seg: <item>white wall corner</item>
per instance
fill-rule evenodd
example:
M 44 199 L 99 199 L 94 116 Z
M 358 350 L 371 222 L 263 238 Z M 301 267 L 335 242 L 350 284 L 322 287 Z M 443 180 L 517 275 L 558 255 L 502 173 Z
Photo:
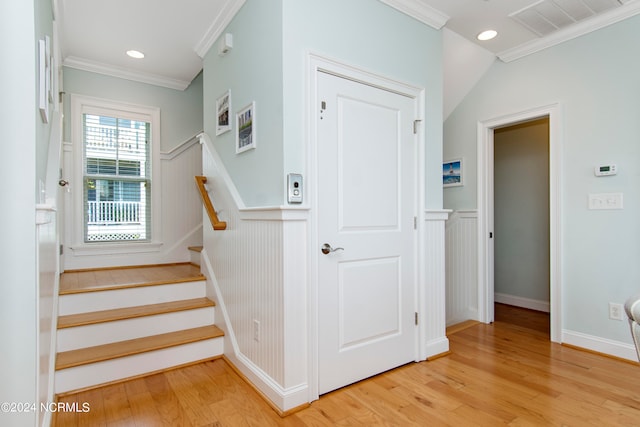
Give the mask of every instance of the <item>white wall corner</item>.
M 309 234 L 308 220 L 287 221 L 283 223 L 283 288 L 284 357 L 284 376 L 283 383 L 284 387 L 296 387 L 300 384 L 308 384 L 310 370 L 308 366 L 309 361 L 308 292 L 308 248 Z

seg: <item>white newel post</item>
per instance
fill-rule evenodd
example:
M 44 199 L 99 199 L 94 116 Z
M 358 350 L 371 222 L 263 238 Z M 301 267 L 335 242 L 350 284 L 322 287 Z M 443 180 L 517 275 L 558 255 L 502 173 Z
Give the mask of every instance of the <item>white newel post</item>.
M 432 357 L 449 351 L 449 342 L 446 336 L 446 300 L 445 277 L 445 223 L 448 218 L 450 210 L 426 210 L 424 216 L 423 242 L 424 246 L 423 255 L 421 262 L 422 267 L 423 283 L 422 289 L 425 293 L 421 295 L 420 320 L 422 335 L 421 344 L 421 353 L 422 359 Z

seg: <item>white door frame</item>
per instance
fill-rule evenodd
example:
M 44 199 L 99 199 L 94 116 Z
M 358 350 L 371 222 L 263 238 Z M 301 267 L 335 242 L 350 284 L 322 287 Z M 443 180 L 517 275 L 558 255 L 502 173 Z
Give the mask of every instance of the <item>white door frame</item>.
M 559 104 L 551 104 L 478 122 L 477 131 L 478 177 L 478 283 L 479 321 L 486 323 L 494 322 L 494 253 L 493 238 L 489 236 L 494 232 L 493 224 L 494 214 L 494 130 L 500 128 L 545 117 L 549 118 L 549 155 L 550 239 L 550 310 L 551 318 L 550 333 L 552 342 L 562 342 L 562 309 L 561 298 L 562 294 L 561 255 L 562 244 L 561 219 L 561 158 L 563 142 L 561 108 Z
M 421 119 L 424 124 L 424 90 L 338 61 L 315 53 L 308 53 L 307 58 L 307 94 L 306 113 L 307 127 L 307 165 L 308 177 L 305 189 L 311 206 L 309 224 L 308 281 L 309 285 L 308 304 L 308 335 L 309 351 L 308 355 L 309 377 L 309 402 L 319 399 L 318 376 L 318 345 L 318 253 L 320 246 L 318 234 L 319 230 L 318 183 L 317 156 L 318 149 L 317 140 L 316 118 L 319 107 L 317 76 L 319 72 L 326 72 L 347 79 L 415 98 L 417 106 L 416 119 Z M 416 312 L 423 308 L 418 302 L 417 296 L 425 294 L 423 272 L 418 261 L 423 251 L 422 235 L 421 231 L 425 202 L 424 195 L 425 191 L 424 172 L 425 168 L 423 126 L 419 126 L 415 137 L 417 141 L 417 168 L 418 184 L 416 188 L 417 243 L 415 252 L 416 278 Z M 416 361 L 425 359 L 420 350 L 424 347 L 425 325 L 422 321 L 416 329 Z

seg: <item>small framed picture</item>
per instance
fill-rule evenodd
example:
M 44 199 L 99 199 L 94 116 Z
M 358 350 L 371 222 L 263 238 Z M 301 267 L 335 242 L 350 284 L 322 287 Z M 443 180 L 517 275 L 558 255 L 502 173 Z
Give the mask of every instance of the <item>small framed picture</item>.
M 443 187 L 463 186 L 463 159 L 455 159 L 447 161 L 443 162 L 442 177 L 443 175 Z
M 254 101 L 240 110 L 236 114 L 236 153 L 240 153 L 252 149 L 256 148 L 256 128 L 255 105 Z
M 230 116 L 231 108 L 231 100 L 230 89 L 227 92 L 217 99 L 216 104 L 216 113 L 217 117 L 216 126 L 216 135 L 220 135 L 230 130 L 231 130 L 231 120 Z

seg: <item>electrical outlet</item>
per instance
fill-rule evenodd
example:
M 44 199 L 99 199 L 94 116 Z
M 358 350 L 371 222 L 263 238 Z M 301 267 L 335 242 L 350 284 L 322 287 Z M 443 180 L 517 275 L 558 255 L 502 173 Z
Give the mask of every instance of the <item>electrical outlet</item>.
M 609 302 L 609 318 L 613 320 L 617 320 L 622 321 L 623 319 L 624 313 L 624 309 L 622 304 Z
M 261 341 L 260 340 L 260 336 L 261 332 L 260 323 L 258 320 L 254 319 L 253 321 L 254 331 L 254 340 L 257 342 Z

